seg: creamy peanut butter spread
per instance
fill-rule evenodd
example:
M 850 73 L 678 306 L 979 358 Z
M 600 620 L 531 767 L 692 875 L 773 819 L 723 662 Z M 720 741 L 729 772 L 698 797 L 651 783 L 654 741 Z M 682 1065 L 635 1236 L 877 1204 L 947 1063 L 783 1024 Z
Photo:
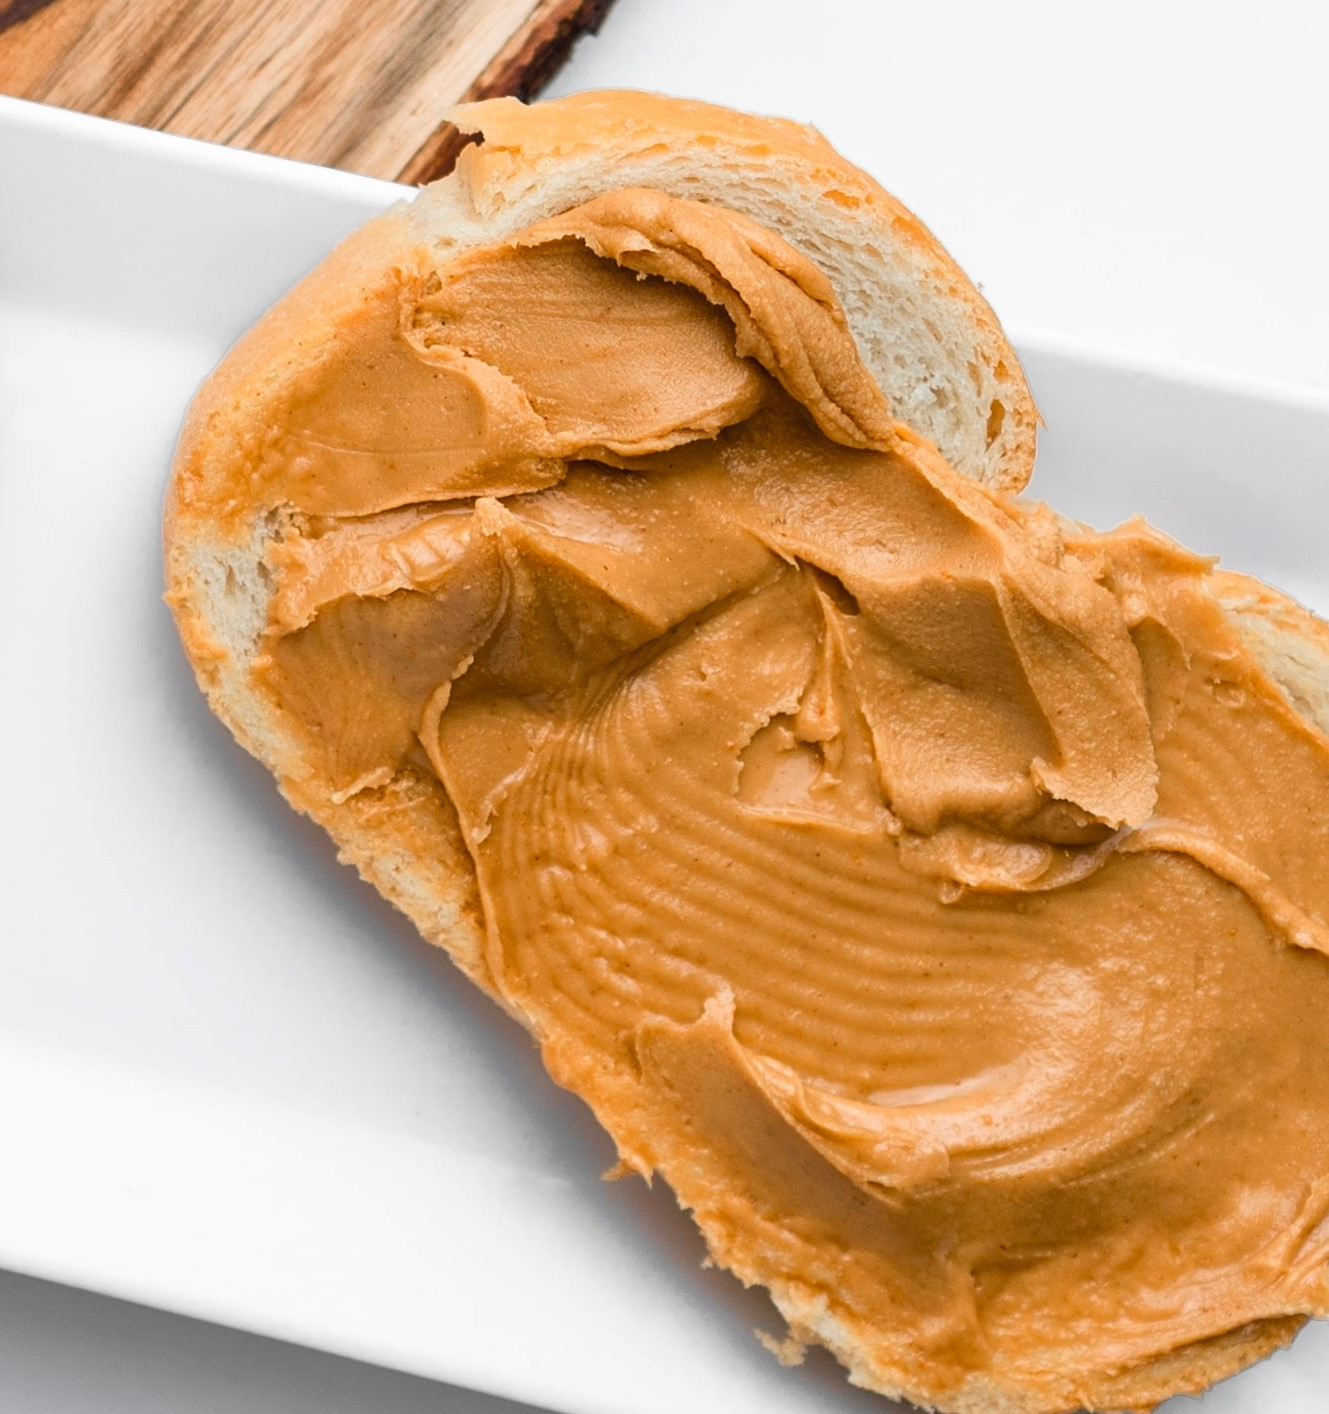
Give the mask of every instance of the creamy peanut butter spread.
M 259 678 L 299 724 L 321 769 L 343 795 L 381 788 L 403 766 L 433 772 L 454 809 L 478 879 L 489 987 L 536 1032 L 553 1076 L 589 1100 L 634 1170 L 662 1169 L 701 1221 L 720 1261 L 769 1275 L 835 1320 L 880 1333 L 880 1360 L 912 1388 L 953 1400 L 976 1373 L 1051 1410 L 1181 1349 L 1255 1322 L 1328 1311 L 1329 1203 L 1329 750 L 1257 664 L 1205 588 L 1212 566 L 1139 523 L 1098 535 L 973 485 L 891 418 L 823 275 L 782 240 L 734 213 L 645 191 L 621 191 L 434 268 L 393 270 L 285 404 L 251 493 L 296 512 L 272 563 L 277 588 Z

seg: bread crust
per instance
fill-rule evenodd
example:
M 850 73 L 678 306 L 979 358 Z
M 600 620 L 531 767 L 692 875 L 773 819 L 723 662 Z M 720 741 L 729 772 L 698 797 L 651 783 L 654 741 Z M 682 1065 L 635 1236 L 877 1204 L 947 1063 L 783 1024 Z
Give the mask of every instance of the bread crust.
M 340 855 L 493 997 L 484 955 L 484 929 L 471 867 L 450 802 L 434 779 L 408 767 L 383 786 L 340 799 L 306 754 L 299 731 L 255 685 L 250 672 L 266 624 L 270 583 L 265 557 L 289 514 L 233 499 L 236 466 L 257 466 L 274 410 L 302 372 L 333 348 L 383 279 L 447 261 L 454 252 L 510 233 L 611 187 L 649 185 L 731 205 L 776 229 L 817 262 L 837 286 L 867 365 L 884 385 L 899 418 L 932 437 L 934 428 L 892 387 L 891 331 L 871 314 L 884 291 L 862 273 L 886 263 L 926 308 L 944 312 L 968 340 L 961 362 L 981 362 L 982 377 L 965 370 L 971 397 L 1000 399 L 1004 412 L 998 434 L 952 445 L 937 437 L 957 468 L 1001 491 L 1021 490 L 1032 469 L 1038 416 L 1019 365 L 991 310 L 921 223 L 808 127 L 649 94 L 589 94 L 530 110 L 512 99 L 462 106 L 450 116 L 465 133 L 482 133 L 485 141 L 464 151 L 452 175 L 354 233 L 252 328 L 200 390 L 187 416 L 174 464 L 163 522 L 167 596 L 200 688 L 239 742 L 272 770 L 287 801 L 327 829 Z M 1097 1409 L 1144 1410 L 1175 1393 L 1198 1391 L 1290 1342 L 1302 1321 L 1284 1317 L 1241 1327 L 1117 1377 L 1085 1383 L 1071 1367 L 1057 1378 L 1056 1404 L 975 1379 L 945 1407 L 961 1414 L 1039 1414 L 1081 1403 Z M 1216 578 L 1216 593 L 1289 699 L 1323 730 L 1329 717 L 1329 631 L 1292 601 L 1237 575 Z M 797 1336 L 827 1345 L 847 1367 L 852 1382 L 891 1397 L 923 1400 L 901 1368 L 885 1368 L 818 1302 L 751 1263 L 728 1262 L 746 1282 L 764 1284 Z M 710 1248 L 724 1262 L 724 1239 L 702 1227 Z
M 459 106 L 449 116 L 461 131 L 483 139 L 461 153 L 456 169 L 485 228 L 503 233 L 608 189 L 648 185 L 673 195 L 719 201 L 773 229 L 818 264 L 835 284 L 865 363 L 888 396 L 896 416 L 937 444 L 953 467 L 998 491 L 1022 491 L 1032 473 L 1039 416 L 1019 361 L 990 306 L 923 223 L 876 182 L 841 156 L 816 129 L 787 119 L 749 115 L 702 102 L 631 91 L 598 91 L 530 107 L 510 98 Z M 898 338 L 906 328 L 920 356 L 902 361 Z M 442 226 L 455 229 L 456 209 L 445 204 Z M 419 210 L 428 222 L 434 201 L 426 192 Z M 900 278 L 884 289 L 882 279 Z

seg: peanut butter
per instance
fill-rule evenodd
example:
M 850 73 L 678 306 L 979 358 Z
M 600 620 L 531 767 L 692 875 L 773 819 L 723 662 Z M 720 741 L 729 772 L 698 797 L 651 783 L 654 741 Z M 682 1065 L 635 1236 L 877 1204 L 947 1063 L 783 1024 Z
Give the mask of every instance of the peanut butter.
M 1329 1066 L 1324 1063 L 1329 993 L 1329 749 L 1268 678 L 1205 588 L 1212 566 L 1139 523 L 1096 535 L 970 484 L 892 418 L 824 277 L 788 244 L 735 213 L 641 190 L 608 195 L 444 266 L 392 271 L 284 403 L 253 477 L 269 505 L 293 508 L 292 529 L 273 556 L 276 591 L 259 677 L 302 730 L 320 770 L 342 796 L 379 788 L 404 766 L 433 772 L 456 811 L 482 900 L 488 986 L 535 1031 L 552 1074 L 591 1103 L 634 1171 L 663 1170 L 727 1266 L 774 1283 L 871 1348 L 879 1367 L 952 1406 L 978 1378 L 1041 1411 L 1112 1399 L 1147 1405 L 1169 1354 L 1251 1324 L 1329 1311 Z

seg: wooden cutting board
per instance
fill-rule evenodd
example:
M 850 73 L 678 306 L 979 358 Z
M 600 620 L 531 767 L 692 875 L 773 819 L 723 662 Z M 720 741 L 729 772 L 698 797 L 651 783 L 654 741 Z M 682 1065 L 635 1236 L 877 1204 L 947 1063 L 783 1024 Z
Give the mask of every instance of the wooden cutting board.
M 181 134 L 407 182 L 425 181 L 449 168 L 457 150 L 456 132 L 440 121 L 441 111 L 458 100 L 507 95 L 531 98 L 556 71 L 581 33 L 597 27 L 613 0 L 0 0 L 0 92 Z

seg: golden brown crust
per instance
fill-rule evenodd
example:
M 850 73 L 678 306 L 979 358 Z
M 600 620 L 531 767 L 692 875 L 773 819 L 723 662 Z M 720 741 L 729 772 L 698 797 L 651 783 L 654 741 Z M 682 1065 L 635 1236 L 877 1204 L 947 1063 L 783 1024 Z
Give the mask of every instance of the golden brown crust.
M 238 343 L 197 394 L 183 426 L 166 501 L 163 525 L 167 597 L 201 690 L 239 742 L 273 771 L 288 802 L 327 829 L 344 860 L 406 914 L 434 944 L 444 947 L 467 973 L 483 984 L 482 939 L 471 873 L 447 798 L 417 773 L 402 773 L 390 785 L 338 803 L 307 761 L 272 703 L 259 697 L 246 674 L 257 640 L 228 618 L 227 592 L 238 597 L 267 590 L 262 558 L 270 532 L 255 522 L 254 507 L 233 503 L 229 492 L 237 465 L 252 464 L 260 454 L 267 409 L 282 397 L 290 382 L 337 340 L 339 327 L 361 306 L 364 290 L 418 247 L 418 238 L 399 212 L 390 212 L 345 240 L 319 267 L 269 311 Z
M 462 155 L 472 182 L 481 187 L 505 187 L 513 170 L 520 170 L 526 182 L 539 182 L 545 166 L 574 160 L 579 152 L 612 150 L 625 157 L 663 144 L 713 150 L 723 147 L 756 163 L 780 165 L 797 178 L 799 196 L 805 199 L 814 193 L 840 208 L 870 208 L 954 284 L 953 293 L 986 329 L 1003 338 L 996 316 L 922 221 L 864 172 L 843 158 L 815 128 L 780 117 L 761 117 L 694 100 L 681 100 L 643 92 L 609 90 L 584 93 L 533 108 L 508 98 L 456 106 L 448 117 L 462 132 L 482 134 L 485 140 Z
M 612 154 L 613 162 L 627 173 L 634 162 L 653 160 L 665 153 L 686 153 L 696 165 L 773 174 L 780 180 L 782 202 L 811 226 L 843 223 L 849 238 L 867 245 L 888 238 L 894 259 L 911 262 L 910 276 L 940 301 L 962 311 L 975 362 L 994 377 L 1000 392 L 999 425 L 982 468 L 941 443 L 955 466 L 1000 491 L 1023 490 L 1032 472 L 1040 417 L 1016 354 L 989 305 L 924 224 L 874 180 L 841 156 L 814 128 L 785 119 L 755 116 L 696 101 L 634 91 L 595 91 L 531 107 L 509 98 L 457 106 L 448 116 L 462 133 L 482 135 L 483 141 L 462 151 L 456 169 L 470 185 L 483 214 L 495 214 L 584 161 L 588 154 Z M 796 214 L 793 228 L 781 232 L 817 260 L 818 252 L 801 240 Z M 896 409 L 902 420 L 913 423 L 908 407 Z M 867 363 L 873 367 L 872 349 L 863 349 Z

